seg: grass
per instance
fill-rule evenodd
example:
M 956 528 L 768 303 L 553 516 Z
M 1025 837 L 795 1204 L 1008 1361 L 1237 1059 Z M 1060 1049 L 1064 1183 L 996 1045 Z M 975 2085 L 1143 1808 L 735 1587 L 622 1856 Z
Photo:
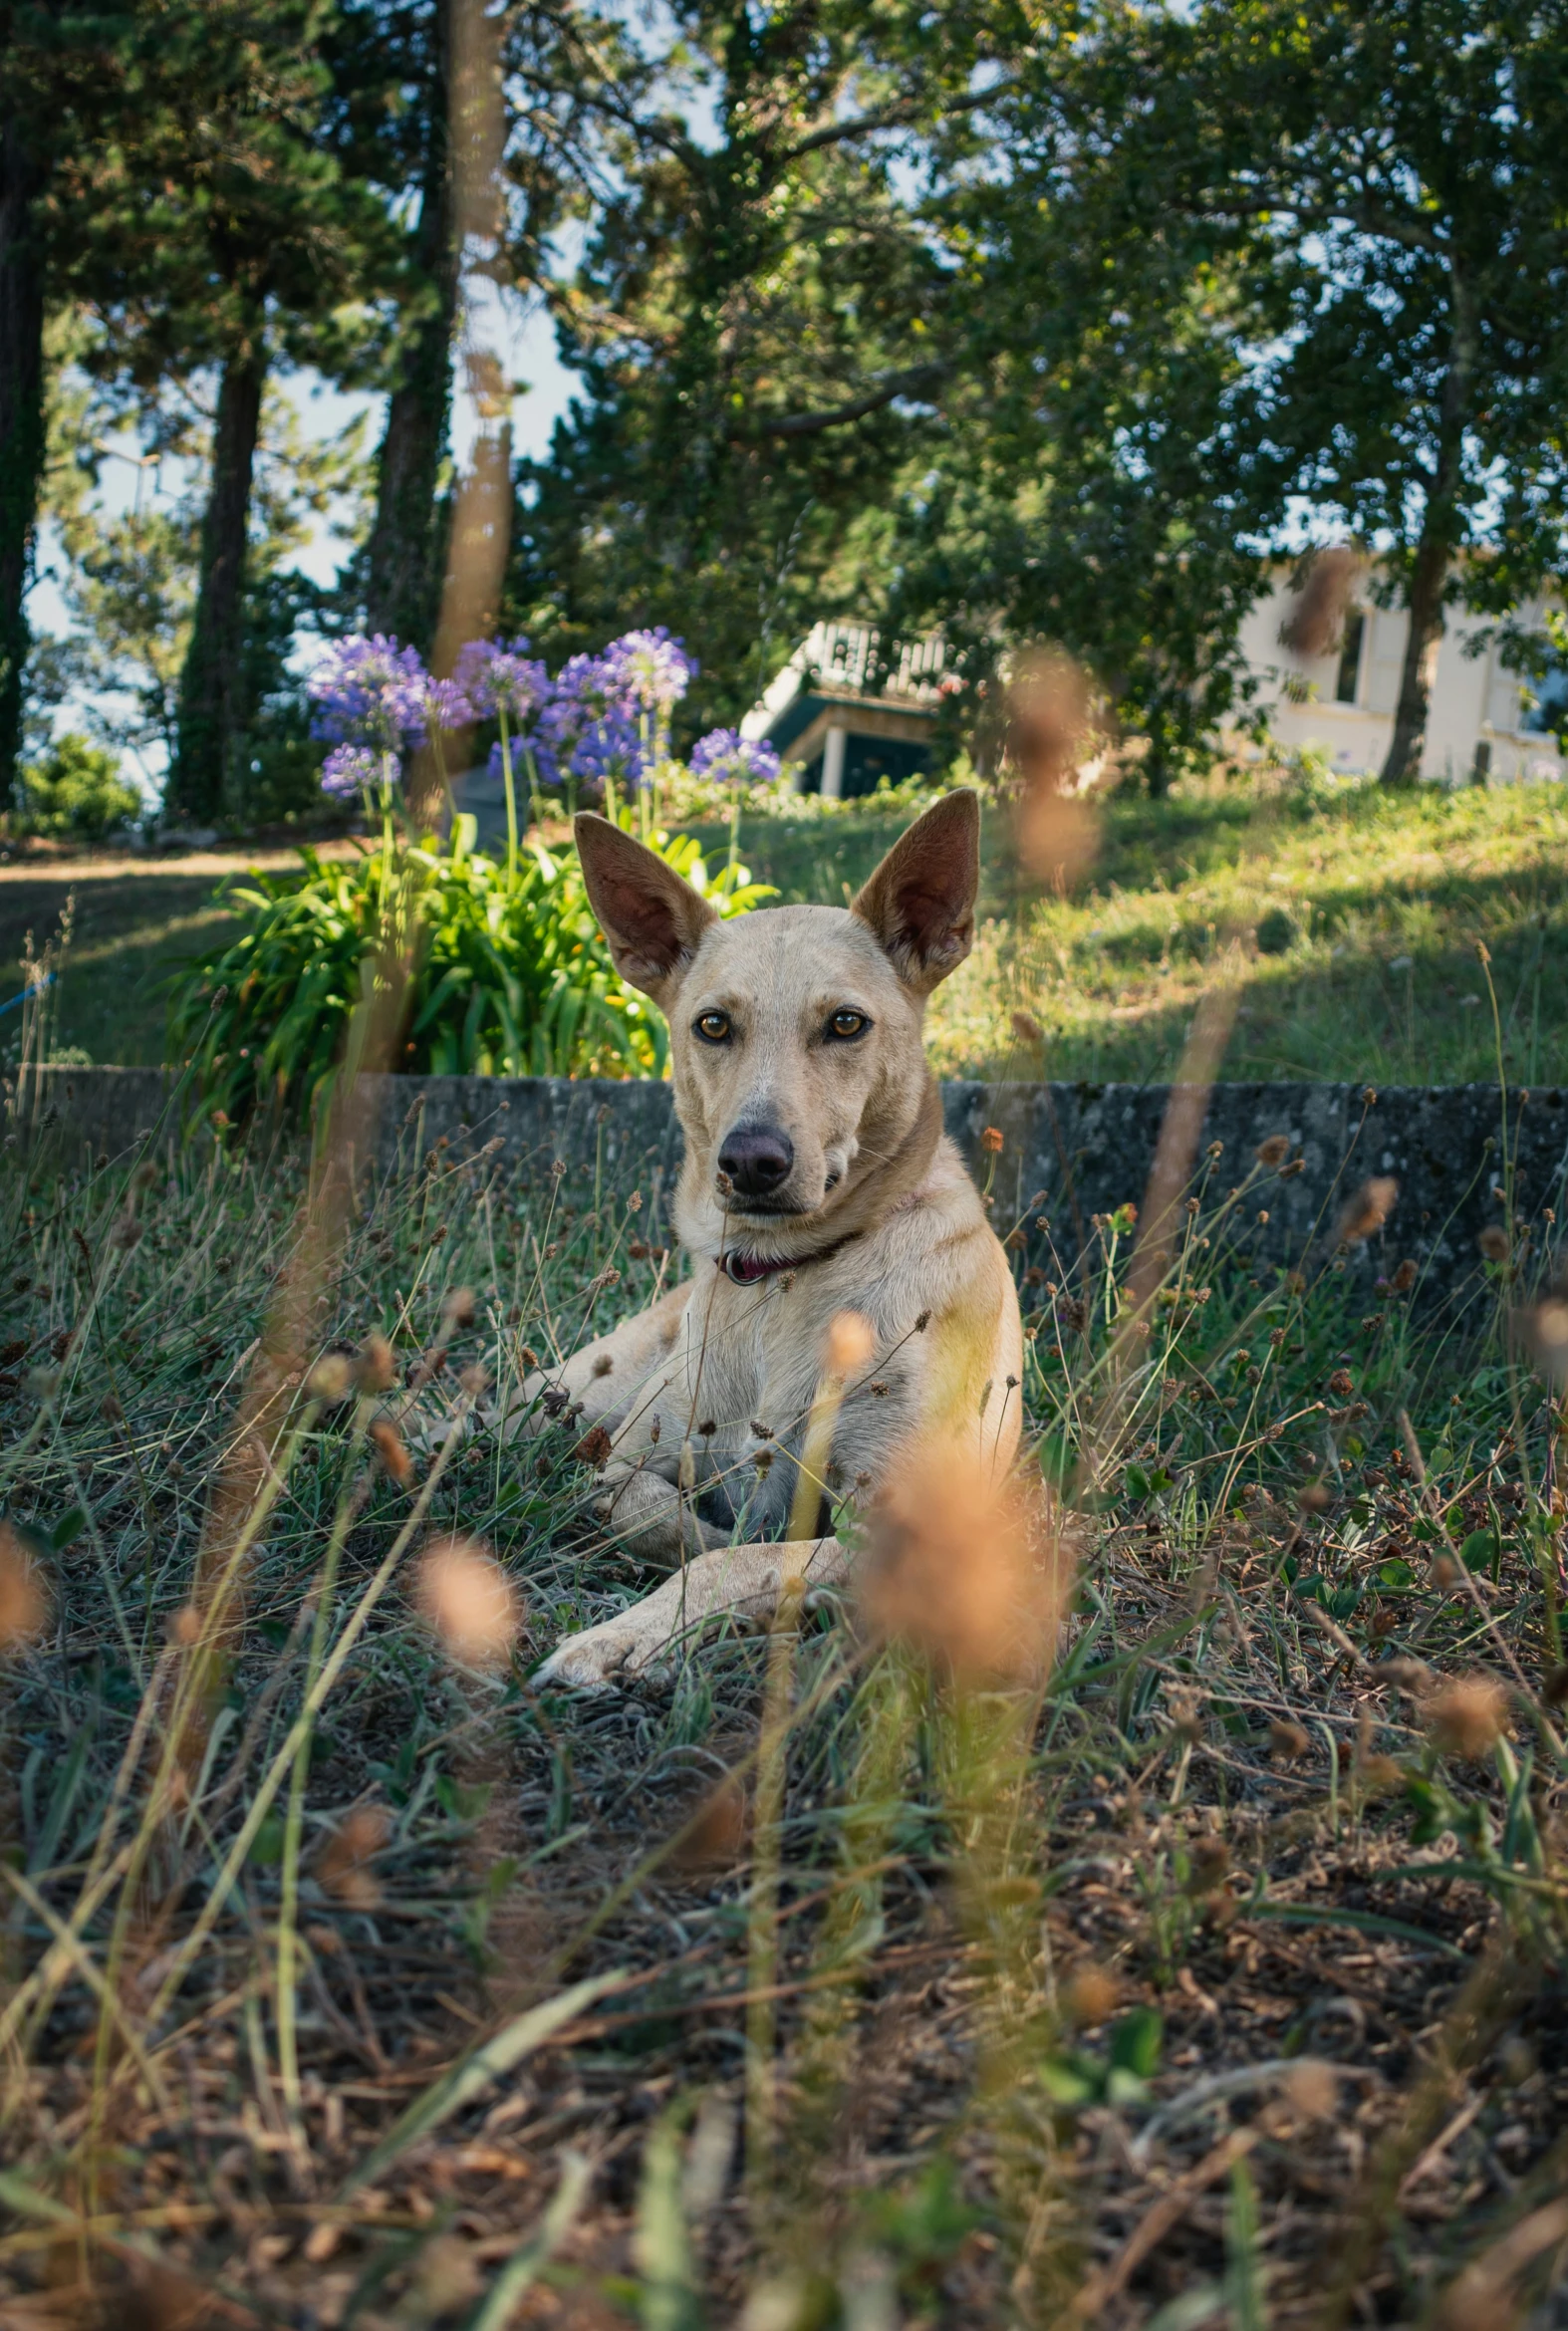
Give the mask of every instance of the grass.
M 1478 940 L 1491 952 L 1511 1080 L 1526 1085 L 1568 1082 L 1568 804 L 1554 786 L 1390 794 L 1373 782 L 1325 781 L 1308 773 L 1265 794 L 1231 785 L 1186 789 L 1160 803 L 1122 795 L 1105 806 L 1097 865 L 1074 897 L 1045 900 L 1019 876 L 1002 816 L 990 815 L 979 939 L 967 964 L 935 996 L 929 1017 L 934 1061 L 945 1075 L 1163 1082 L 1175 1071 L 1196 1001 L 1222 956 L 1240 957 L 1245 987 L 1221 1075 L 1243 1081 L 1370 1080 L 1382 1085 L 1485 1081 L 1495 1073 L 1494 1036 L 1474 953 Z M 902 822 L 849 816 L 828 822 L 755 821 L 743 833 L 746 862 L 790 896 L 838 903 L 864 879 Z
M 988 815 L 981 930 L 970 962 L 933 1000 L 932 1056 L 946 1076 L 1162 1081 L 1175 1069 L 1193 1007 L 1221 955 L 1240 963 L 1245 991 L 1221 1073 L 1240 1080 L 1369 1079 L 1379 1084 L 1483 1081 L 1494 1072 L 1493 1036 L 1473 951 L 1483 941 L 1493 957 L 1510 1079 L 1524 1085 L 1568 1083 L 1568 804 L 1553 786 L 1386 794 L 1375 784 L 1327 780 L 1307 769 L 1260 796 L 1255 787 L 1191 788 L 1156 804 L 1128 794 L 1106 805 L 1097 866 L 1075 897 L 1045 900 L 1020 878 L 1003 815 Z M 131 863 L 111 877 L 17 867 L 0 870 L 0 951 L 18 969 L 25 930 L 44 936 L 75 889 L 77 922 L 62 981 L 57 1042 L 99 1061 L 149 1062 L 162 1057 L 164 984 L 179 962 L 231 926 L 213 896 L 213 874 Z M 746 863 L 785 897 L 837 904 L 852 895 L 908 820 L 848 808 L 841 813 L 750 818 L 741 837 Z M 727 830 L 695 828 L 715 863 L 727 849 Z
M 224 872 L 242 875 L 252 862 L 280 868 L 297 864 L 293 856 L 270 848 L 256 856 L 236 855 L 226 862 L 214 853 L 174 860 L 101 856 L 84 859 L 21 860 L 0 867 L 0 1004 L 23 985 L 23 956 L 28 935 L 44 946 L 70 908 L 71 935 L 61 980 L 57 1045 L 78 1057 L 110 1065 L 154 1065 L 163 1060 L 168 982 L 184 962 L 239 927 L 239 918 L 214 898 Z M 0 1021 L 0 1052 L 15 1034 L 15 1013 Z
M 1272 1170 L 1259 1164 L 1236 1196 L 1200 1162 L 1182 1239 L 1142 1343 L 1117 1342 L 1131 1225 L 1111 1218 L 1075 1257 L 1032 1214 L 1008 1232 L 1028 1323 L 1026 1467 L 1059 1487 L 1076 1580 L 1053 1663 L 1009 1684 L 943 1669 L 830 1602 L 785 1639 L 692 1642 L 672 1681 L 598 1702 L 531 1690 L 527 1672 L 565 1630 L 610 1614 L 649 1583 L 593 1520 L 594 1473 L 569 1423 L 511 1450 L 482 1435 L 412 1466 L 377 1421 L 413 1384 L 464 1402 L 648 1300 L 673 1267 L 657 1194 L 577 1178 L 530 1189 L 447 1152 L 343 1203 L 284 1153 L 186 1152 L 154 1141 L 140 1160 L 11 1172 L 0 1190 L 4 1684 L 0 1696 L 0 2313 L 20 2324 L 603 2325 L 1154 2325 L 1500 2324 L 1542 2297 L 1565 2235 L 1559 2133 L 1568 2092 L 1563 1963 L 1559 1415 L 1508 1329 L 1524 1291 L 1491 1278 L 1465 1321 L 1391 1290 L 1364 1314 L 1338 1274 L 1255 1273 L 1232 1233 Z M 439 1624 L 423 1550 L 449 1535 L 492 1549 L 515 1613 L 469 1651 Z

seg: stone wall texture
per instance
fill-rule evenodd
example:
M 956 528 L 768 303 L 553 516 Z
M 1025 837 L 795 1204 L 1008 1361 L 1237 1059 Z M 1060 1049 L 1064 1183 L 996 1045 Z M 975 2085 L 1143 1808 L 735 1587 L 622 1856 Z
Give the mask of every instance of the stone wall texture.
M 1357 1085 L 1229 1084 L 1208 1090 L 1192 1163 L 1192 1185 L 1207 1212 L 1220 1205 L 1214 1245 L 1256 1265 L 1314 1268 L 1339 1255 L 1344 1217 L 1369 1179 L 1398 1185 L 1381 1228 L 1348 1246 L 1342 1266 L 1372 1287 L 1408 1257 L 1429 1293 L 1480 1286 L 1481 1234 L 1507 1230 L 1514 1256 L 1533 1279 L 1550 1260 L 1568 1172 L 1568 1095 L 1558 1088 L 1502 1095 L 1495 1086 L 1371 1090 Z M 682 1154 L 668 1085 L 536 1079 L 384 1077 L 364 1081 L 369 1143 L 381 1169 L 416 1168 L 437 1145 L 460 1157 L 492 1145 L 491 1158 L 526 1180 L 547 1175 L 559 1162 L 573 1177 L 667 1187 Z M 1067 1262 L 1095 1241 L 1094 1217 L 1143 1201 L 1171 1087 L 951 1083 L 942 1087 L 946 1126 L 990 1196 L 997 1227 L 1044 1212 L 1055 1257 Z M 13 1141 L 115 1158 L 143 1140 L 179 1137 L 177 1097 L 159 1070 L 62 1068 L 46 1071 L 20 1110 L 12 1101 Z M 1259 1164 L 1255 1153 L 1279 1136 L 1287 1146 L 1286 1171 Z

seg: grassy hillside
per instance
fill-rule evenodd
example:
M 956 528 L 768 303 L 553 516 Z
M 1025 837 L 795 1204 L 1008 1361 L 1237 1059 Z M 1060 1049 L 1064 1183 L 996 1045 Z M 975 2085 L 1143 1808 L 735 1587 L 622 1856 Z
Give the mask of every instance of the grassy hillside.
M 1020 875 L 1003 818 L 988 817 L 981 935 L 970 961 L 935 998 L 930 1021 L 937 1064 L 946 1075 L 1161 1080 L 1176 1066 L 1196 998 L 1227 964 L 1245 986 L 1223 1074 L 1237 1079 L 1366 1078 L 1380 1083 L 1483 1080 L 1496 1074 L 1497 1037 L 1477 942 L 1488 948 L 1510 1082 L 1568 1082 L 1568 802 L 1555 787 L 1388 795 L 1371 782 L 1282 791 L 1262 801 L 1234 790 L 1195 792 L 1155 803 L 1129 795 L 1107 806 L 1097 866 L 1071 900 L 1045 898 Z M 742 837 L 747 863 L 790 895 L 837 902 L 867 874 L 901 822 L 865 819 L 814 827 L 759 822 Z M 1040 1038 L 1017 1033 L 1014 1012 L 1039 1024 Z
M 930 1023 L 937 1066 L 949 1075 L 1161 1080 L 1175 1067 L 1197 995 L 1227 968 L 1244 988 L 1223 1074 L 1243 1079 L 1366 1078 L 1376 1083 L 1460 1081 L 1496 1075 L 1497 1031 L 1477 942 L 1488 950 L 1508 1079 L 1518 1084 L 1568 1083 L 1568 801 L 1553 787 L 1386 796 L 1374 783 L 1287 788 L 1263 800 L 1237 790 L 1190 791 L 1156 804 L 1130 795 L 1107 805 L 1098 864 L 1072 899 L 1045 898 L 1020 872 L 1003 815 L 988 814 L 981 933 L 971 961 L 936 997 Z M 163 983 L 182 957 L 209 943 L 224 928 L 213 860 L 92 870 L 0 871 L 0 948 L 17 985 L 23 932 L 49 929 L 74 887 L 78 912 L 60 995 L 59 1041 L 102 1061 L 147 1062 L 160 1056 Z M 851 814 L 749 820 L 741 840 L 745 862 L 787 898 L 842 903 L 869 873 L 906 818 Z M 703 829 L 702 840 L 719 855 L 728 837 Z

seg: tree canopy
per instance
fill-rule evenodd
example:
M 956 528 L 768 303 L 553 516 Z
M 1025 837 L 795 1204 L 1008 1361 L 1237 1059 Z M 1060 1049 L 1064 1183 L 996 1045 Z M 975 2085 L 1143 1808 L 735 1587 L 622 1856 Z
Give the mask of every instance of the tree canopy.
M 288 0 L 260 21 L 238 0 L 123 0 L 113 16 L 55 5 L 0 11 L 7 95 L 0 162 L 0 765 L 17 747 L 28 559 L 43 495 L 46 345 L 154 431 L 171 400 L 200 425 L 184 503 L 135 546 L 77 506 L 73 611 L 87 633 L 125 612 L 116 560 L 154 560 L 178 623 L 156 643 L 172 804 L 192 816 L 245 815 L 298 622 L 385 630 L 430 654 L 451 527 L 453 368 L 477 363 L 467 288 L 484 280 L 545 307 L 580 388 L 544 458 L 518 463 L 502 624 L 564 654 L 642 623 L 678 632 L 703 667 L 684 711 L 697 729 L 736 717 L 819 616 L 945 636 L 969 718 L 1005 655 L 1033 641 L 1064 646 L 1088 665 L 1158 787 L 1247 711 L 1238 626 L 1305 514 L 1380 556 L 1380 589 L 1410 605 L 1410 643 L 1386 776 L 1417 770 L 1443 608 L 1460 600 L 1507 631 L 1564 565 L 1568 63 L 1564 1 L 1367 0 L 1302 12 L 1278 0 L 1136 7 L 1121 0 L 969 0 L 949 10 L 829 0 L 784 9 L 684 0 L 643 19 L 593 0 Z M 385 394 L 360 535 L 331 593 L 287 589 L 276 499 L 255 490 L 270 384 L 299 368 Z M 35 657 L 35 695 L 65 668 L 52 649 Z M 170 720 L 165 666 L 175 638 L 181 661 Z

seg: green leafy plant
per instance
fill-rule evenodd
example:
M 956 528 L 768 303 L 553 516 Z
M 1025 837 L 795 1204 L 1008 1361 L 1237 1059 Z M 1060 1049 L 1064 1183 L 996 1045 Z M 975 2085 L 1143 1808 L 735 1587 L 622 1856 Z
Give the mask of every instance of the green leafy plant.
M 458 819 L 453 841 L 333 862 L 303 847 L 301 874 L 275 877 L 256 873 L 224 897 L 251 911 L 242 934 L 197 960 L 176 984 L 170 1011 L 172 1058 L 187 1065 L 204 1108 L 220 1121 L 240 1122 L 266 1101 L 293 1115 L 308 1113 L 339 1054 L 350 1012 L 379 970 L 388 918 L 405 917 L 412 936 L 412 972 L 402 1004 L 395 1059 L 402 1072 L 658 1077 L 666 1067 L 667 1031 L 655 1008 L 621 982 L 594 917 L 575 856 L 530 844 L 513 871 L 471 850 L 472 820 Z M 680 835 L 654 843 L 659 855 L 727 917 L 747 911 L 770 893 L 738 866 L 710 877 L 698 843 Z
M 123 777 L 118 756 L 73 731 L 58 737 L 39 760 L 22 766 L 23 824 L 28 831 L 51 838 L 97 841 L 134 820 L 142 806 L 140 793 Z

